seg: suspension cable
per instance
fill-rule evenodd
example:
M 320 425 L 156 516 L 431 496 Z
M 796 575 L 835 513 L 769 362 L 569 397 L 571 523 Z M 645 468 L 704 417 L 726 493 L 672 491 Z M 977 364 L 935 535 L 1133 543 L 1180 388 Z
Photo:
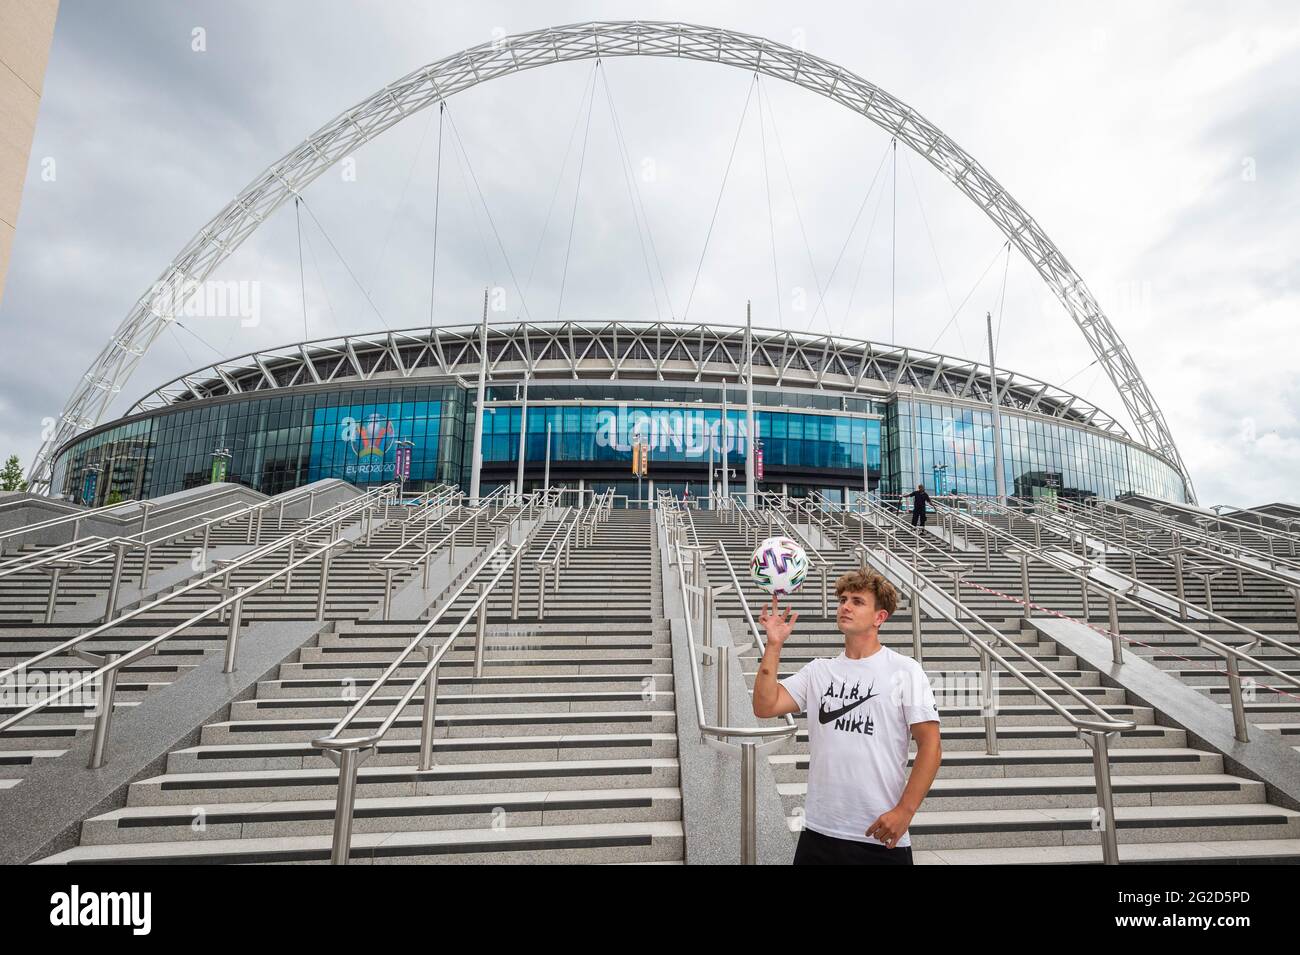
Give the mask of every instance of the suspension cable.
M 307 201 L 303 197 L 302 206 L 306 209 L 331 248 L 334 252 L 383 325 L 388 331 L 392 328 L 377 307 L 368 292 L 360 282 L 351 267 L 329 235 Z
M 892 203 L 891 226 L 891 281 L 890 285 L 891 303 L 891 319 L 890 344 L 896 344 L 896 295 L 895 291 L 896 283 L 896 217 L 897 203 L 896 199 L 897 191 L 896 185 L 897 181 L 896 171 L 897 141 L 896 137 L 891 140 L 892 153 L 891 174 Z
M 591 94 L 588 98 L 588 106 L 584 129 L 584 135 L 580 152 L 570 221 L 557 300 L 556 320 L 560 322 L 562 314 L 562 306 L 575 228 L 583 175 L 585 168 L 585 157 L 589 140 L 590 125 L 594 104 L 595 85 L 593 72 L 593 80 Z
M 780 132 L 775 110 L 761 81 L 759 85 L 760 98 L 760 106 L 763 98 L 767 100 L 767 113 L 773 127 L 774 137 L 794 209 L 796 218 L 818 295 L 818 308 L 825 301 L 826 295 L 818 273 L 793 183 Z M 816 317 L 815 309 L 809 320 L 809 328 Z M 827 318 L 829 326 L 829 313 L 824 311 Z
M 766 142 L 763 103 L 763 97 L 757 75 L 755 75 L 755 85 L 760 87 L 760 94 L 758 100 L 758 114 L 764 185 L 769 225 L 769 231 L 778 322 L 778 327 L 784 327 L 781 300 L 781 291 L 775 233 Z
M 432 112 L 426 116 L 418 142 L 412 156 L 399 198 L 393 209 L 375 260 L 369 274 L 367 288 L 374 292 L 379 286 L 384 273 L 384 267 L 387 260 L 387 251 L 390 245 L 398 215 L 404 206 L 432 122 Z
M 829 290 L 832 284 L 836 273 L 854 233 L 881 171 L 888 156 L 888 146 L 882 155 L 867 191 L 856 213 L 829 275 L 826 286 L 810 319 L 807 327 L 810 328 L 813 318 L 822 307 L 825 295 Z
M 525 294 L 531 290 L 532 283 L 550 221 L 558 196 L 575 138 L 577 129 L 583 115 L 582 102 L 587 99 L 589 86 L 594 86 L 595 70 L 594 65 L 592 72 L 583 88 L 583 92 L 579 99 L 579 106 L 573 122 L 560 167 L 550 199 L 525 283 Z
M 924 207 L 923 201 L 906 151 L 904 157 L 904 164 L 914 191 L 924 228 L 932 253 L 950 313 L 955 310 L 946 278 Z M 953 326 L 958 336 L 962 355 L 969 354 L 959 323 Z
M 885 192 L 883 188 L 878 196 L 869 225 L 848 301 L 840 326 L 840 335 L 844 333 L 852 313 L 852 305 L 856 298 L 856 293 L 868 256 L 870 244 L 883 202 Z M 888 145 L 877 169 L 878 174 L 883 168 L 884 162 L 888 155 Z M 870 195 L 870 190 L 864 202 Z M 874 177 L 872 187 L 874 188 Z
M 452 111 L 448 109 L 446 113 L 454 139 L 463 157 L 479 199 L 505 263 L 512 282 L 519 296 L 523 314 L 532 320 L 523 292 L 518 282 L 509 257 L 486 200 L 472 163 L 458 130 Z
M 324 277 L 314 246 L 311 242 L 309 233 L 303 233 L 303 238 L 308 254 L 313 260 L 313 265 L 316 272 L 320 288 L 330 314 L 332 325 L 336 328 L 340 327 Z
M 683 313 L 682 318 L 686 319 L 696 290 L 723 195 L 750 102 L 758 77 L 757 71 L 751 81 L 726 165 L 701 254 Z
M 1011 248 L 1008 242 L 1007 249 L 1002 286 L 999 298 L 998 309 L 999 312 L 995 340 L 995 350 L 1000 349 L 1000 338 L 1002 327 L 1002 321 L 1006 298 L 1007 280 L 1011 255 Z
M 303 259 L 300 200 L 299 196 L 295 194 L 295 215 L 297 230 L 297 240 L 300 275 L 301 302 L 304 327 L 304 341 L 311 340 L 308 328 L 307 309 L 305 293 L 305 273 Z
M 616 145 L 619 151 L 620 165 L 623 172 L 630 204 L 653 301 L 657 319 L 662 320 L 658 292 L 656 288 L 647 250 L 647 233 L 650 247 L 654 248 L 653 237 L 648 220 L 642 225 L 642 217 L 638 215 L 639 190 L 635 187 L 635 179 L 625 141 L 623 139 L 606 72 L 600 60 L 596 60 L 600 70 L 601 85 L 604 91 L 611 118 L 611 124 L 614 132 Z M 665 299 L 671 316 L 672 312 L 671 303 L 667 298 L 667 286 L 660 266 L 660 281 L 663 286 Z M 658 266 L 657 250 L 654 258 Z
M 985 268 L 957 307 L 953 314 L 932 343 L 929 350 L 933 351 L 937 345 L 939 340 L 956 319 L 962 309 L 981 284 L 996 260 L 1010 244 L 1009 241 L 999 245 L 998 249 Z
M 440 193 L 443 129 L 443 121 L 445 109 L 445 102 L 439 101 L 439 116 L 436 163 L 435 170 L 435 204 L 432 243 L 432 251 L 429 324 L 431 331 L 434 327 L 434 321 L 436 298 L 436 273 L 438 238 L 440 215 Z

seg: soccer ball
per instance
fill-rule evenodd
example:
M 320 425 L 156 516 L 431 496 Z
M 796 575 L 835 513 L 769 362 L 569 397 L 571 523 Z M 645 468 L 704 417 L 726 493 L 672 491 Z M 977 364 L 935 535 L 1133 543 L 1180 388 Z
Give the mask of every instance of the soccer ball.
M 778 596 L 796 592 L 804 581 L 808 566 L 807 555 L 800 545 L 788 537 L 774 537 L 762 541 L 752 555 L 750 567 L 752 580 L 765 591 Z

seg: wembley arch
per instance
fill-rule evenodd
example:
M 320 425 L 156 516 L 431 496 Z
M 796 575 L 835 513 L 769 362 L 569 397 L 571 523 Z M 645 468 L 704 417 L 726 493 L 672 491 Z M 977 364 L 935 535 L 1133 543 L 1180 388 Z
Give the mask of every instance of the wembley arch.
M 180 313 L 189 295 L 269 216 L 342 158 L 416 112 L 494 78 L 552 64 L 607 57 L 655 56 L 713 62 L 783 80 L 835 101 L 880 127 L 934 166 L 980 208 L 1035 269 L 1077 325 L 1122 400 L 1143 444 L 1175 465 L 1183 481 L 1187 499 L 1195 502 L 1192 482 L 1163 415 L 1123 341 L 1083 281 L 1038 224 L 983 166 L 916 110 L 866 79 L 813 54 L 754 35 L 686 23 L 639 21 L 595 21 L 526 32 L 475 46 L 420 67 L 334 117 L 259 175 L 197 232 L 135 304 L 76 386 L 28 471 L 31 489 L 48 492 L 55 449 L 98 422 L 153 342 Z

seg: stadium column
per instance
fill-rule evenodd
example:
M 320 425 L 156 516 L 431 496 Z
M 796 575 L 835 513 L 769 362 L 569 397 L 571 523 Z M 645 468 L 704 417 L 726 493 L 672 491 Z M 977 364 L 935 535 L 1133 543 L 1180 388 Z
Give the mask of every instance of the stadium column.
M 995 481 L 996 493 L 1000 504 L 1005 504 L 1007 496 L 1005 482 L 1000 425 L 999 390 L 996 374 L 991 312 L 986 312 L 986 316 L 989 350 L 991 407 L 993 430 Z
M 745 339 L 746 367 L 746 415 L 747 435 L 745 468 L 746 472 L 746 495 L 749 506 L 753 506 L 755 491 L 755 451 L 756 447 L 753 396 L 753 371 L 751 305 L 747 300 Z
M 728 409 L 727 382 L 725 377 L 722 381 L 722 402 L 720 434 L 722 444 L 721 448 L 722 464 L 722 495 L 730 504 L 729 469 L 728 438 Z
M 488 361 L 487 352 L 487 323 L 489 290 L 485 288 L 483 312 L 480 336 L 480 363 L 477 393 L 470 494 L 470 506 L 477 507 L 479 503 L 481 472 L 483 460 L 482 453 L 482 439 L 484 419 L 485 386 Z
M 530 374 L 526 367 L 523 382 L 520 427 L 520 434 L 518 456 L 516 487 L 516 493 L 522 496 L 525 471 L 526 439 L 528 400 L 528 389 Z

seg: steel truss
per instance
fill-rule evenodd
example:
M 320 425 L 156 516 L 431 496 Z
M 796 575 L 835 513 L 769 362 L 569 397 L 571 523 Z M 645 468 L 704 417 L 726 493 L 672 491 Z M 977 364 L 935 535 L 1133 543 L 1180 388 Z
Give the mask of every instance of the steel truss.
M 738 382 L 744 369 L 744 327 L 693 323 L 618 321 L 588 322 L 499 323 L 488 327 L 488 380 L 516 380 L 528 373 L 535 382 L 604 379 L 629 381 Z M 153 391 L 131 407 L 130 414 L 150 412 L 192 402 L 310 385 L 416 381 L 434 376 L 477 379 L 481 353 L 478 323 L 347 336 L 295 344 L 246 354 L 187 373 Z M 804 387 L 869 398 L 916 392 L 920 400 L 948 397 L 988 405 L 990 385 L 989 366 L 931 352 L 841 337 L 756 327 L 753 332 L 755 385 L 770 387 Z M 1009 409 L 1053 418 L 1129 439 L 1121 424 L 1081 397 L 1036 379 L 999 368 L 999 403 Z

